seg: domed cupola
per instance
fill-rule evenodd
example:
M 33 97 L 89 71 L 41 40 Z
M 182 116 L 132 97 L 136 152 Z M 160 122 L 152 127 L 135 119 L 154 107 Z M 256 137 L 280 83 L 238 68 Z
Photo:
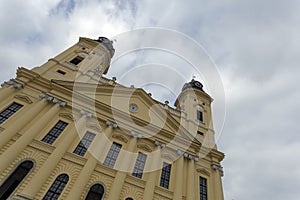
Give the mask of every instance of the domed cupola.
M 189 88 L 192 88 L 200 90 L 204 92 L 203 88 L 203 84 L 200 82 L 193 79 L 188 83 L 185 83 L 182 89 L 182 91 L 183 91 Z
M 105 37 L 100 37 L 96 40 L 94 40 L 100 43 L 105 46 L 110 53 L 110 55 L 112 58 L 115 52 L 115 50 L 113 46 L 113 42 L 107 38 Z

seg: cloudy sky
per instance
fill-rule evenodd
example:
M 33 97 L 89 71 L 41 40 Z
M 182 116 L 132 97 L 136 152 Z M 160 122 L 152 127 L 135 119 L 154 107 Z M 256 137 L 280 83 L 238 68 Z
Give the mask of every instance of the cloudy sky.
M 219 72 L 224 87 L 226 107 L 226 116 L 224 126 L 218 141 L 219 149 L 227 154 L 223 164 L 225 171 L 223 182 L 226 200 L 250 200 L 254 199 L 265 200 L 279 200 L 283 199 L 296 200 L 300 198 L 300 134 L 299 122 L 300 118 L 300 94 L 297 82 L 300 78 L 300 68 L 296 66 L 300 63 L 300 23 L 300 2 L 295 0 L 216 0 L 210 1 L 196 0 L 186 1 L 156 0 L 146 1 L 124 0 L 25 0 L 0 0 L 0 41 L 2 46 L 0 50 L 0 81 L 2 82 L 15 76 L 16 67 L 22 66 L 29 68 L 39 65 L 78 41 L 79 36 L 94 38 L 100 36 L 113 37 L 124 32 L 139 28 L 154 27 L 177 31 L 189 37 L 202 46 L 213 61 Z M 139 61 L 139 65 L 148 63 L 140 57 L 149 57 L 149 52 L 139 52 L 126 58 Z M 168 64 L 168 55 L 160 53 L 153 62 L 158 63 L 162 60 L 164 66 L 175 62 L 175 58 Z M 171 90 L 170 101 L 174 101 L 174 95 L 178 94 L 180 88 L 176 91 Z M 108 76 L 113 76 L 120 69 L 116 66 Z M 193 74 L 189 73 L 182 76 L 188 81 Z M 156 88 L 151 91 L 161 92 Z

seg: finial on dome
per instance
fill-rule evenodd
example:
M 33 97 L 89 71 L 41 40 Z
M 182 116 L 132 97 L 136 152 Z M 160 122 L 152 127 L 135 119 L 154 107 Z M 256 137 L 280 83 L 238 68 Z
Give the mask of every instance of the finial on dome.
M 200 82 L 195 80 L 193 75 L 193 79 L 188 83 L 185 83 L 182 89 L 183 92 L 184 90 L 190 88 L 194 88 L 200 90 L 204 92 L 203 88 L 203 84 Z

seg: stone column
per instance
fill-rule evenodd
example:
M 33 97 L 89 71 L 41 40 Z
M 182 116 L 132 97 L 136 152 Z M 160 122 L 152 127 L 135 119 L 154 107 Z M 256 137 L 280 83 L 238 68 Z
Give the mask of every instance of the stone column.
M 23 190 L 21 196 L 22 196 L 33 199 L 39 191 L 41 187 L 46 181 L 59 162 L 67 151 L 69 147 L 77 136 L 78 132 L 83 132 L 85 129 L 86 121 L 86 117 L 82 116 L 71 129 L 72 130 L 66 130 L 67 133 L 60 143 L 58 144 L 56 148 L 47 159 L 43 164 L 41 167 L 30 181 Z M 79 130 L 77 129 L 75 128 L 79 128 Z
M 0 157 L 1 162 L 0 163 L 0 173 L 1 173 L 8 167 L 10 163 L 16 159 L 17 157 L 23 150 L 40 132 L 58 112 L 62 104 L 57 103 L 54 104 L 42 117 L 35 121 L 35 123 L 26 131 L 22 134 L 23 135 L 5 151 L 3 153 Z
M 159 170 L 162 166 L 161 157 L 161 153 L 160 149 L 165 147 L 165 144 L 162 143 L 158 141 L 154 141 L 156 146 L 154 150 L 151 154 L 152 158 L 150 158 L 150 166 L 149 173 L 145 188 L 143 200 L 153 200 L 154 198 L 154 194 L 155 186 L 157 182 L 157 179 L 159 175 L 160 170 Z
M 105 124 L 107 124 L 107 128 L 105 129 L 103 133 L 98 133 L 94 139 L 93 143 L 91 145 L 89 153 L 89 157 L 86 163 L 80 173 L 74 185 L 68 195 L 67 199 L 80 199 L 82 193 L 84 193 L 84 190 L 96 166 L 100 155 L 103 149 L 103 140 L 105 143 L 105 137 L 109 137 L 112 133 L 113 129 L 117 127 L 117 123 L 109 122 L 109 121 Z
M 184 163 L 184 158 L 181 151 L 179 150 L 176 152 L 178 153 L 180 157 L 176 160 L 176 169 L 175 180 L 174 193 L 173 200 L 182 200 L 183 190 L 183 177 L 184 169 L 183 171 Z
M 15 81 L 15 80 L 12 79 L 0 85 L 4 88 L 1 88 L 0 93 L 0 99 L 4 99 L 7 98 L 17 90 L 14 89 L 19 89 L 23 88 L 23 85 L 22 84 Z M 9 85 L 8 87 L 4 87 L 4 85 Z
M 218 164 L 212 164 L 212 166 L 211 166 L 213 170 L 212 174 L 213 184 L 213 190 L 215 198 L 215 199 L 222 200 L 223 200 L 224 196 L 223 197 L 223 192 L 221 180 L 221 176 L 223 175 L 223 168 Z
M 137 139 L 142 137 L 141 135 L 133 131 L 131 133 L 132 137 L 129 141 L 126 149 L 127 153 L 125 155 L 122 159 L 120 163 L 124 164 L 125 168 L 125 170 L 123 171 L 118 171 L 116 175 L 109 193 L 108 199 L 115 200 L 119 199 L 122 189 L 122 187 L 125 181 L 126 176 L 128 171 L 131 167 L 130 167 L 132 163 L 132 156 L 137 144 Z
M 27 106 L 29 107 L 26 112 L 22 112 L 21 110 L 17 112 L 13 115 L 10 117 L 12 118 L 7 120 L 16 121 L 16 123 L 13 123 L 13 126 L 10 126 L 5 129 L 1 134 L 0 147 L 1 148 L 13 138 L 16 133 L 20 131 L 20 130 L 37 116 L 40 111 L 41 113 L 41 111 L 45 105 L 47 105 L 46 101 L 42 100 L 41 100 L 37 102 L 32 106 Z
M 187 198 L 185 199 L 190 200 L 195 200 L 196 196 L 195 193 L 196 189 L 195 191 L 196 184 L 195 179 L 195 161 L 192 159 L 188 159 L 188 164 L 187 181 L 187 190 L 186 190 L 187 192 L 186 196 Z

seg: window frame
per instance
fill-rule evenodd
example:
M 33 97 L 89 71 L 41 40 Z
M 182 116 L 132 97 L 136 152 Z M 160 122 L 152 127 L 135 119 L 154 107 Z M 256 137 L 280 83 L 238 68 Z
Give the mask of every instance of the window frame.
M 91 132 L 87 131 L 83 137 L 81 139 L 73 151 L 73 153 L 83 157 L 86 153 L 88 149 L 92 143 L 96 135 L 97 134 L 95 134 Z
M 114 142 L 113 142 L 107 154 L 103 163 L 103 165 L 107 166 L 108 167 L 113 168 L 117 160 L 119 155 L 122 148 L 122 145 L 118 143 Z M 116 148 L 117 147 L 119 148 Z
M 0 124 L 2 124 L 11 117 L 23 107 L 24 105 L 21 104 L 16 102 L 14 102 L 10 104 L 0 112 Z M 17 106 L 17 108 L 12 108 L 13 106 Z
M 49 200 L 55 200 L 59 199 L 60 195 L 64 192 L 63 191 L 68 183 L 70 179 L 68 174 L 64 173 L 60 174 L 59 174 L 52 183 L 50 187 L 49 187 L 42 200 L 48 200 L 48 199 L 50 196 L 50 199 Z M 61 178 L 64 180 L 58 180 L 61 176 L 65 176 Z M 56 197 L 52 197 L 55 195 L 56 195 Z M 47 196 L 47 195 L 51 195 L 48 197 Z M 47 194 L 50 193 L 52 194 Z M 68 180 L 65 180 L 66 179 Z M 62 185 L 64 186 L 61 186 Z M 60 190 L 62 191 L 59 191 Z
M 76 66 L 81 63 L 84 59 L 84 57 L 77 55 L 77 56 L 70 60 L 69 63 L 76 65 Z
M 202 176 L 199 176 L 199 199 L 202 200 L 208 200 L 208 179 Z M 202 180 L 206 183 L 204 183 L 200 180 Z M 203 192 L 204 190 L 204 194 Z
M 160 187 L 162 187 L 166 189 L 169 189 L 170 183 L 171 174 L 172 170 L 172 164 L 171 164 L 167 162 L 163 162 L 163 164 L 160 177 Z M 166 167 L 170 168 L 167 170 L 169 171 L 165 171 Z
M 68 125 L 68 123 L 61 120 L 59 120 L 48 132 L 41 140 L 41 141 L 49 144 L 53 144 L 66 128 Z M 61 126 L 57 126 L 61 123 L 63 124 Z M 64 127 L 61 127 L 62 126 Z
M 3 193 L 0 198 L 7 198 L 11 196 L 18 188 L 23 182 L 26 178 L 32 171 L 35 167 L 35 163 L 33 160 L 27 159 L 19 163 L 4 180 L 0 186 L 0 191 L 2 187 L 5 187 L 4 184 L 8 184 L 8 182 L 10 182 L 15 179 L 16 174 L 21 174 L 24 169 L 28 170 L 23 176 L 21 180 L 20 179 L 18 184 L 13 186 L 13 184 L 16 180 L 15 181 L 11 184 L 10 184 L 8 189 L 4 192 Z M 22 164 L 24 164 L 27 162 L 33 165 L 27 169 L 23 166 L 22 168 Z M 10 187 L 14 187 L 12 191 L 7 193 L 9 193 L 9 194 L 5 196 L 4 195 L 6 194 Z M 17 171 L 18 170 L 20 171 Z
M 91 191 L 94 186 L 98 185 L 102 186 L 103 190 L 103 193 L 100 195 L 102 195 L 100 199 L 98 200 L 102 200 L 104 198 L 105 194 L 105 188 L 104 184 L 100 183 L 96 183 L 92 184 L 89 188 L 88 192 L 86 194 L 84 199 L 87 200 L 89 199 L 87 199 L 90 193 L 90 192 L 94 192 L 95 191 Z
M 140 152 L 138 152 L 138 155 L 136 159 L 133 171 L 131 175 L 136 177 L 142 179 L 142 178 L 144 171 L 145 166 L 147 161 L 147 154 Z

